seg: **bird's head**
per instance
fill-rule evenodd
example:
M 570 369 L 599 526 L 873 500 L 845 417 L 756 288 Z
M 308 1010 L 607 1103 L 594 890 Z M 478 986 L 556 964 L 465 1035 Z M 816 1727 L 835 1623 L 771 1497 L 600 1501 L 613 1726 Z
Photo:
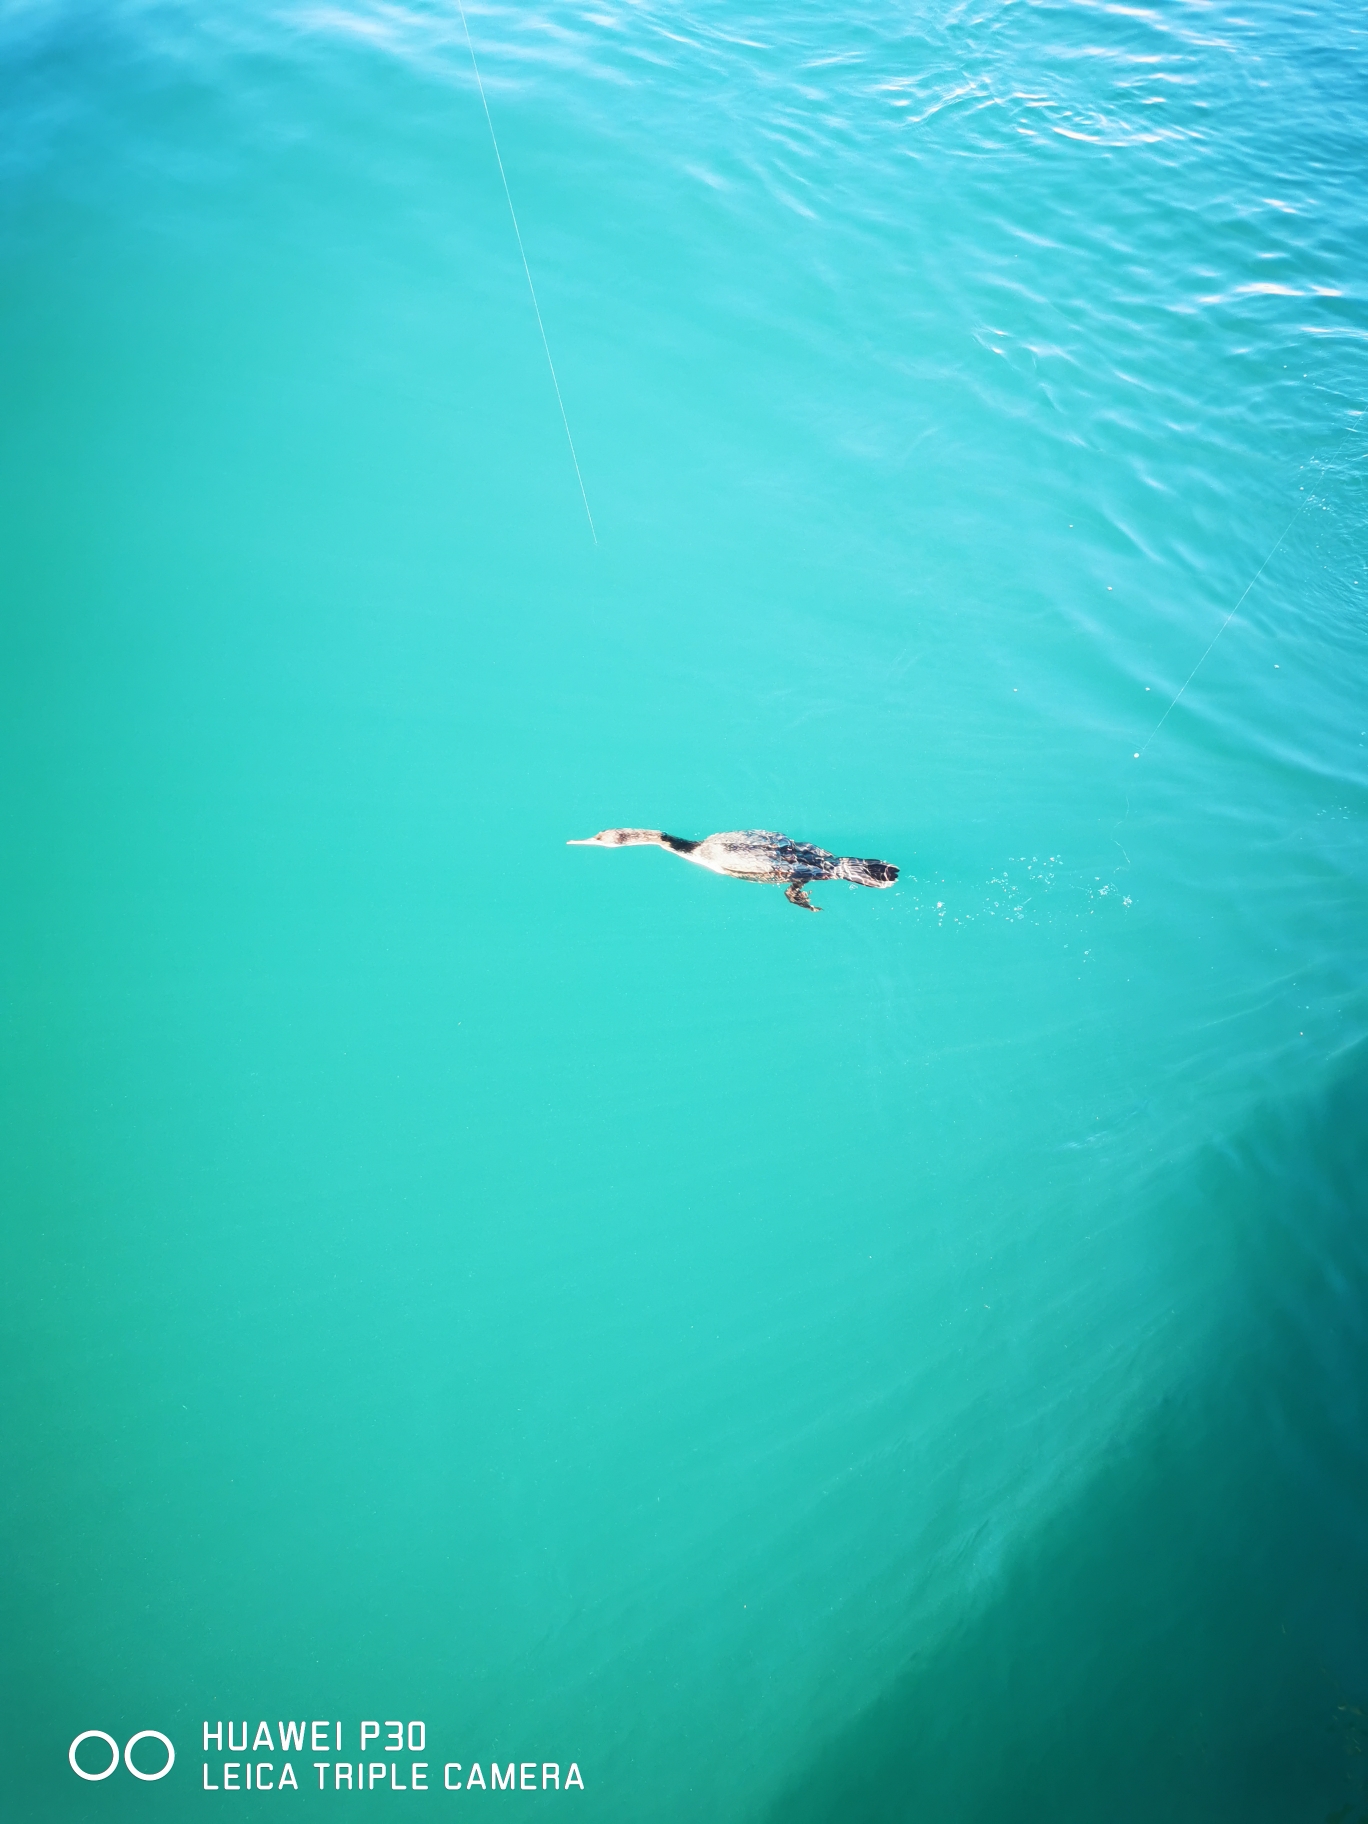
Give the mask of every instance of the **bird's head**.
M 602 831 L 587 839 L 569 839 L 567 846 L 619 846 L 660 843 L 662 835 L 660 831 L 630 828 L 617 828 Z

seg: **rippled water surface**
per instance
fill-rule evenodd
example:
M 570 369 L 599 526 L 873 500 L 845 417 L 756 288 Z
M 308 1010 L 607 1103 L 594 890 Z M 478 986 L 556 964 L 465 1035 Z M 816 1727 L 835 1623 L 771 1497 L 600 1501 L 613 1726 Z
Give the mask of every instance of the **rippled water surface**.
M 457 10 L 434 4 L 8 4 L 0 5 L 0 647 L 7 1408 L 4 1808 L 16 1820 L 276 1811 L 281 1794 L 203 1795 L 202 1719 L 340 1718 L 423 1718 L 430 1763 L 576 1762 L 584 1793 L 409 1797 L 431 1812 L 494 1804 L 615 1820 L 1324 1820 L 1368 1817 L 1368 856 L 1367 47 L 1362 7 L 1277 5 L 473 6 L 466 13 L 580 467 L 582 501 Z M 653 851 L 566 848 L 603 826 L 775 830 L 902 868 L 894 891 L 817 888 L 821 918 Z M 66 1744 L 91 1728 L 169 1732 L 179 1758 L 164 1783 L 77 1781 Z M 288 1809 L 350 1806 L 317 1776 L 307 1753 Z

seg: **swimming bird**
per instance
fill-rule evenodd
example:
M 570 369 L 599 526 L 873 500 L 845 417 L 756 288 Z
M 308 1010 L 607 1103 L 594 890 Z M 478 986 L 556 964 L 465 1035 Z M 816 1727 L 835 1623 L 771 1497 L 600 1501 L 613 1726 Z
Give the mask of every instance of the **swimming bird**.
M 604 830 L 587 839 L 571 839 L 567 846 L 606 846 L 652 845 L 664 847 L 688 861 L 719 874 L 763 884 L 786 884 L 785 897 L 794 905 L 816 912 L 822 910 L 808 899 L 805 886 L 817 880 L 841 880 L 874 888 L 890 887 L 898 878 L 898 866 L 878 860 L 838 856 L 809 843 L 798 842 L 778 832 L 755 830 L 718 833 L 696 842 L 655 830 L 620 828 Z

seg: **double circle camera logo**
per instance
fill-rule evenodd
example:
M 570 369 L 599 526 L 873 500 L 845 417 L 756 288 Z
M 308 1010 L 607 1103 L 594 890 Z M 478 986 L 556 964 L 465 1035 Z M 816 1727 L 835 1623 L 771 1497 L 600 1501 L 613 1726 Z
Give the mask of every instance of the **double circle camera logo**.
M 141 1781 L 156 1781 L 165 1777 L 172 1769 L 175 1759 L 174 1745 L 166 1735 L 154 1729 L 144 1729 L 131 1736 L 121 1752 L 116 1738 L 101 1730 L 89 1729 L 77 1735 L 70 1745 L 68 1756 L 72 1769 L 82 1780 L 101 1781 L 111 1776 L 118 1768 L 121 1758 L 129 1773 Z M 161 1744 L 165 1751 L 165 1762 L 157 1771 L 146 1772 L 135 1765 L 132 1754 L 134 1747 L 143 1740 L 152 1740 Z M 94 1740 L 104 1743 L 110 1752 L 109 1764 L 96 1771 L 88 1771 L 78 1763 L 77 1752 L 83 1743 Z

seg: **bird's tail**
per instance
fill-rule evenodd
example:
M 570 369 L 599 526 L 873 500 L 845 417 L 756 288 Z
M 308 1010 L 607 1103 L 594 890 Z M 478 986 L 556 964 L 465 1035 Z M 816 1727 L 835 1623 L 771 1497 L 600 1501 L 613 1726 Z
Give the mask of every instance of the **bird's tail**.
M 853 883 L 873 888 L 883 888 L 891 886 L 898 879 L 899 871 L 897 866 L 880 860 L 849 857 L 842 857 L 837 868 L 837 877 Z

